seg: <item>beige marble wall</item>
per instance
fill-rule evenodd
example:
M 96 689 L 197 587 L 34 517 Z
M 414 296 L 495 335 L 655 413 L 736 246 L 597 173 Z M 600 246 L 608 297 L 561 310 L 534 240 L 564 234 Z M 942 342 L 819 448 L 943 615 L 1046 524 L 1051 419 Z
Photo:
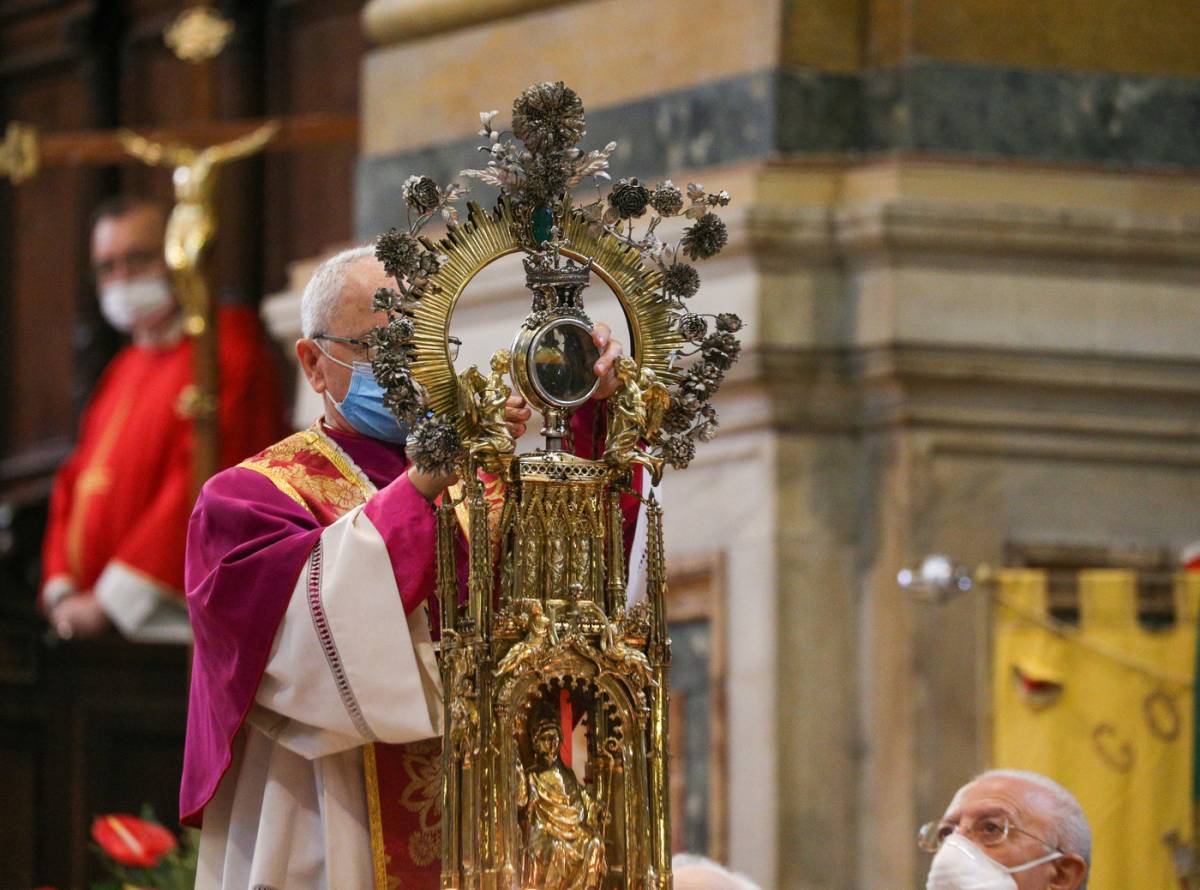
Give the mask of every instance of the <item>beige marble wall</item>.
M 895 571 L 931 550 L 998 564 L 1010 543 L 1179 546 L 1194 538 L 1200 480 L 1200 346 L 1194 338 L 1199 278 L 1193 179 L 1126 176 L 889 162 L 855 167 L 769 167 L 748 223 L 760 272 L 758 319 L 781 319 L 765 326 L 759 364 L 779 431 L 779 566 L 781 713 L 779 887 L 797 888 L 919 886 L 925 864 L 912 843 L 917 824 L 938 814 L 957 785 L 988 762 L 987 603 L 966 599 L 941 607 L 913 602 L 895 588 Z M 847 849 L 828 842 L 841 833 L 853 839 Z
M 533 2 L 525 15 L 462 27 L 381 47 L 367 56 L 363 72 L 363 155 L 379 155 L 472 136 L 478 128 L 477 110 L 510 109 L 513 98 L 532 82 L 564 79 L 595 109 L 769 67 L 778 57 L 780 8 L 775 0 L 655 0 L 651 16 L 644 0 L 590 0 L 541 8 Z

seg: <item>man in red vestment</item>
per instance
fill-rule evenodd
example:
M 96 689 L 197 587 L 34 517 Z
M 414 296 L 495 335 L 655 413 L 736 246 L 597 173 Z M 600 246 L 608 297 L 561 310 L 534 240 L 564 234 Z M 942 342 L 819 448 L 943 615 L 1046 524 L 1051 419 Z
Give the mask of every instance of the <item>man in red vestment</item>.
M 182 591 L 185 534 L 194 494 L 191 464 L 193 433 L 189 401 L 192 393 L 193 341 L 183 336 L 180 308 L 170 288 L 163 252 L 165 215 L 160 205 L 121 197 L 98 208 L 90 245 L 102 313 L 116 329 L 132 338 L 107 367 L 83 414 L 78 443 L 55 479 L 44 546 L 41 605 L 61 637 L 95 637 L 113 626 L 130 640 L 145 642 L 188 642 L 190 634 Z M 250 308 L 229 306 L 218 311 L 220 387 L 218 411 L 221 466 L 227 466 L 263 447 L 285 431 L 278 376 L 256 313 Z
M 372 296 L 389 281 L 368 247 L 338 254 L 318 268 L 304 293 L 298 357 L 312 388 L 324 398 L 324 418 L 207 482 L 191 519 L 187 552 L 187 587 L 195 644 L 181 800 L 182 821 L 202 828 L 196 889 L 313 887 L 430 890 L 440 887 L 441 781 L 439 758 L 442 707 L 425 602 L 434 591 L 435 513 L 431 502 L 454 479 L 419 473 L 404 456 L 405 431 L 386 410 L 371 371 L 364 335 L 386 319 L 372 309 Z M 582 456 L 599 457 L 604 447 L 595 434 L 602 411 L 594 401 L 573 417 L 576 444 Z M 616 390 L 612 364 L 622 348 L 599 323 L 592 334 L 602 352 L 594 370 L 601 379 L 598 399 Z M 519 397 L 509 399 L 507 422 L 519 436 L 531 414 Z M 632 540 L 639 514 L 634 502 L 625 517 L 627 541 Z

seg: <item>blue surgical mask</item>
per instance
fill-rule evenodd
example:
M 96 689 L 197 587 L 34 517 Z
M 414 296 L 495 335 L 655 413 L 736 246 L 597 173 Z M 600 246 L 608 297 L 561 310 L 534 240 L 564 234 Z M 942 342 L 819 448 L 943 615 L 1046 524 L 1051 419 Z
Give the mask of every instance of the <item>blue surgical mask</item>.
M 332 361 L 351 370 L 351 381 L 346 395 L 342 400 L 331 399 L 345 420 L 358 432 L 369 437 L 395 444 L 404 444 L 408 435 L 408 426 L 400 422 L 384 404 L 385 391 L 375 378 L 370 363 L 359 361 L 349 364 L 332 356 L 317 344 L 320 349 Z

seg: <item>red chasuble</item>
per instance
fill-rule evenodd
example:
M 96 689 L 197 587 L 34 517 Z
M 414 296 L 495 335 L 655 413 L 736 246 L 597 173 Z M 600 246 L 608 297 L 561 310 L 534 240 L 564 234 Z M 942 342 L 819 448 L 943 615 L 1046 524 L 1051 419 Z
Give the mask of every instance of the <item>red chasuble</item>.
M 89 591 L 111 560 L 182 596 L 185 535 L 193 500 L 191 456 L 193 432 L 188 403 L 193 375 L 193 343 L 187 338 L 165 349 L 133 345 L 124 348 L 107 367 L 83 416 L 77 447 L 56 476 L 43 552 L 43 578 L 67 576 L 79 590 Z M 286 430 L 277 373 L 256 313 L 247 307 L 222 307 L 218 317 L 220 376 L 219 422 L 221 466 L 228 466 L 279 438 Z

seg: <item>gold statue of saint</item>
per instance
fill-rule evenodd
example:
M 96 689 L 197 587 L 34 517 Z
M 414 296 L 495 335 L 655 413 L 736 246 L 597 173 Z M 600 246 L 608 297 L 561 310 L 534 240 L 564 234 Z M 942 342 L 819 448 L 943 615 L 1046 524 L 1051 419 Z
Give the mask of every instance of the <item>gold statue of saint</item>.
M 627 356 L 619 356 L 613 366 L 619 385 L 609 402 L 609 427 L 604 457 L 608 464 L 618 466 L 630 463 L 640 463 L 648 469 L 655 484 L 661 478 L 663 460 L 651 456 L 638 447 L 640 441 L 652 442 L 657 435 L 670 397 L 665 386 L 656 380 L 654 372 L 648 367 L 640 371 L 635 360 Z
M 198 335 L 204 331 L 208 298 L 207 287 L 201 269 L 202 260 L 216 233 L 214 201 L 218 167 L 257 152 L 277 134 L 280 125 L 270 122 L 235 140 L 200 150 L 176 143 L 154 143 L 126 129 L 117 135 L 128 154 L 152 166 L 172 166 L 176 203 L 168 220 L 165 236 L 165 259 L 174 279 L 185 313 L 185 326 L 189 334 Z
M 509 349 L 499 349 L 491 358 L 491 373 L 485 377 L 474 364 L 460 375 L 461 404 L 476 430 L 473 439 L 472 453 L 484 455 L 506 455 L 515 452 L 515 444 L 505 420 L 506 404 L 512 389 L 504 382 L 511 363 L 511 355 Z
M 562 730 L 556 718 L 544 718 L 535 725 L 532 741 L 535 764 L 527 776 L 517 760 L 520 782 L 517 802 L 523 814 L 526 834 L 523 862 L 522 887 L 543 890 L 598 890 L 606 870 L 604 851 L 605 804 L 593 797 L 561 759 Z

